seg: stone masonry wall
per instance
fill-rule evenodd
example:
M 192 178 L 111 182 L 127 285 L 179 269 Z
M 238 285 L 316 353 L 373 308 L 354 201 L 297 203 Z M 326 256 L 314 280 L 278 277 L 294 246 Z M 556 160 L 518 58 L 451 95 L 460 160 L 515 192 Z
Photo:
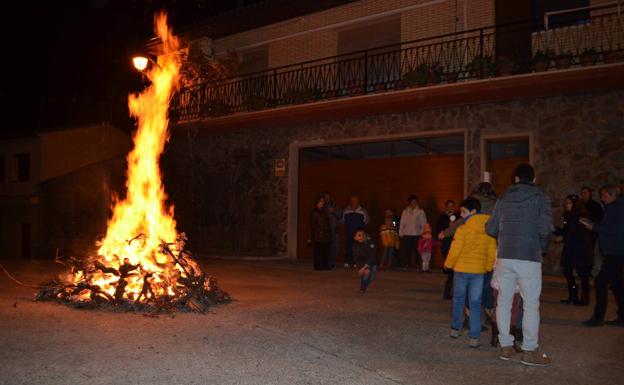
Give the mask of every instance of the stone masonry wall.
M 480 181 L 481 139 L 483 135 L 514 133 L 532 133 L 534 141 L 533 146 L 538 183 L 552 199 L 555 225 L 560 223 L 562 198 L 568 193 L 577 192 L 585 184 L 598 188 L 602 184 L 624 178 L 624 91 L 480 104 L 353 118 L 283 127 L 235 130 L 227 134 L 209 134 L 199 125 L 174 129 L 163 163 L 164 167 L 166 188 L 176 206 L 179 229 L 188 233 L 193 251 L 203 253 L 273 256 L 284 254 L 283 235 L 287 229 L 288 177 L 276 177 L 273 173 L 274 159 L 288 158 L 289 144 L 294 141 L 305 142 L 322 139 L 331 140 L 393 134 L 431 132 L 433 136 L 437 130 L 464 129 L 468 132 L 467 154 L 468 184 L 469 189 Z M 555 245 L 544 267 L 550 270 L 557 268 L 560 245 Z

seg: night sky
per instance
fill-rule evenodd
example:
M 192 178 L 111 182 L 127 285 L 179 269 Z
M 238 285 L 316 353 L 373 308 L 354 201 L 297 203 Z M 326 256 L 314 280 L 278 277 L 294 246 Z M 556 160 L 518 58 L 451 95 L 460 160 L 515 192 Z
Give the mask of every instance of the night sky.
M 125 129 L 131 129 L 133 123 L 127 116 L 126 102 L 128 93 L 142 88 L 142 76 L 132 68 L 130 60 L 134 53 L 141 50 L 147 40 L 152 36 L 153 11 L 164 8 L 168 11 L 174 28 L 216 15 L 246 3 L 240 0 L 177 0 L 165 1 L 131 0 L 36 1 L 35 0 L 2 2 L 2 34 L 5 46 L 2 63 L 3 80 L 0 86 L 0 102 L 2 113 L 1 133 L 5 136 L 24 135 L 43 130 L 108 120 Z

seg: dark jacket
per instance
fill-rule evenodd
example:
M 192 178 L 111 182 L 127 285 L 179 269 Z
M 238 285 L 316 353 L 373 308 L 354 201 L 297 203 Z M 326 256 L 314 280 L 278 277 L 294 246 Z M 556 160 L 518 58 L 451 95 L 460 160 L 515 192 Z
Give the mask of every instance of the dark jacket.
M 310 216 L 311 230 L 311 238 L 313 242 L 331 242 L 331 236 L 330 219 L 326 210 L 314 207 L 311 212 Z
M 574 212 L 568 212 L 564 214 L 563 228 L 556 228 L 555 234 L 563 237 L 563 249 L 560 264 L 563 267 L 586 267 L 593 266 L 594 260 L 593 240 L 594 236 L 592 232 L 586 229 L 579 221 L 580 217 L 578 213 Z
M 357 266 L 360 267 L 364 266 L 366 264 L 370 266 L 376 265 L 376 248 L 370 237 L 368 235 L 365 241 L 361 243 L 354 240 L 352 248 L 353 252 L 353 256 Z
M 603 255 L 624 256 L 624 198 L 619 198 L 614 202 L 605 206 L 604 215 L 601 222 L 594 224 L 594 230 L 598 235 L 600 249 Z
M 369 221 L 369 217 L 367 212 L 362 206 L 358 206 L 355 210 L 350 207 L 345 208 L 342 214 L 342 219 L 344 223 L 345 233 L 347 236 L 351 236 L 358 228 L 363 228 Z
M 602 219 L 604 212 L 602 206 L 597 202 L 593 200 L 588 200 L 584 205 L 585 210 L 588 212 L 589 218 L 591 222 L 595 223 L 599 223 Z
M 520 182 L 508 188 L 502 197 L 498 199 L 492 215 L 486 226 L 487 233 L 498 239 L 497 258 L 542 262 L 542 254 L 547 251 L 551 234 L 553 230 L 550 201 L 546 195 L 532 183 Z

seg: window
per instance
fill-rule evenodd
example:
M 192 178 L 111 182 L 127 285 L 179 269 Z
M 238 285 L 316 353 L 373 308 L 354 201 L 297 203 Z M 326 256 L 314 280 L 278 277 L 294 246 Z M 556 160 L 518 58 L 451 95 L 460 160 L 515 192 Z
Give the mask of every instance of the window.
M 534 30 L 541 30 L 545 28 L 544 21 L 545 14 L 549 12 L 554 12 L 563 11 L 586 7 L 590 6 L 590 0 L 533 0 L 534 20 Z M 587 23 L 590 19 L 590 11 L 586 9 L 550 15 L 548 16 L 548 28 L 554 28 Z
M 331 147 L 331 158 L 334 159 L 340 160 L 361 159 L 361 149 L 360 144 L 350 144 L 348 145 L 339 145 Z
M 311 147 L 309 148 L 305 148 L 301 149 L 300 154 L 301 158 L 301 162 L 307 163 L 310 162 L 315 162 L 328 160 L 329 157 L 328 148 L 322 147 Z
M 392 142 L 378 142 L 374 143 L 366 143 L 362 144 L 362 157 L 365 159 L 370 159 L 387 158 L 391 156 L 392 152 Z
M 6 159 L 4 155 L 0 155 L 0 183 L 4 183 L 6 178 Z
M 17 182 L 27 182 L 30 178 L 30 154 L 15 154 L 15 172 Z

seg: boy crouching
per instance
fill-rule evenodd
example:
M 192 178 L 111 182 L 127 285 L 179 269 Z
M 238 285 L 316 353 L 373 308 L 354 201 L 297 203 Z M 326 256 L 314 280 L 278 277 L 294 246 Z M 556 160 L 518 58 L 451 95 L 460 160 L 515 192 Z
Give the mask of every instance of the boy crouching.
M 363 229 L 357 229 L 354 234 L 353 238 L 354 240 L 352 248 L 353 252 L 353 256 L 361 278 L 360 283 L 360 292 L 365 293 L 370 283 L 375 279 L 377 270 L 376 251 L 375 245 Z

